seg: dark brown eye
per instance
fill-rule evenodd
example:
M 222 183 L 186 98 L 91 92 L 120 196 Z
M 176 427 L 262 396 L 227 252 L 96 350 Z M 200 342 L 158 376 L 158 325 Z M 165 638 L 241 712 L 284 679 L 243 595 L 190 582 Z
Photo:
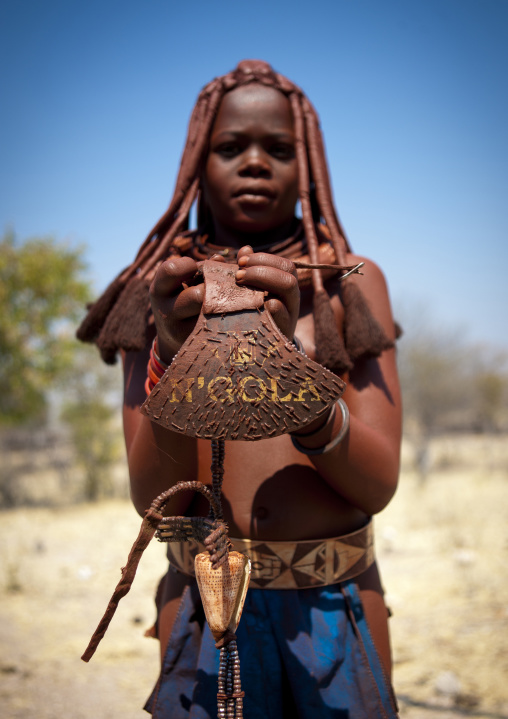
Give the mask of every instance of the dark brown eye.
M 221 156 L 227 159 L 235 157 L 240 151 L 240 146 L 235 142 L 229 142 L 219 145 L 214 151 Z
M 293 146 L 285 143 L 277 143 L 270 148 L 270 154 L 275 158 L 283 161 L 293 159 L 295 156 L 295 151 Z

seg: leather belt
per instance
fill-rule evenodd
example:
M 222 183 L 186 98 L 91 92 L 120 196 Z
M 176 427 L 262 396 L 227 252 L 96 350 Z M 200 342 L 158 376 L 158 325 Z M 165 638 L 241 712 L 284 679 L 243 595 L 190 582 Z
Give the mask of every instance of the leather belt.
M 350 579 L 364 572 L 374 561 L 373 523 L 371 519 L 365 526 L 349 534 L 322 540 L 284 541 L 274 541 L 230 538 L 234 549 L 247 555 L 251 561 L 251 574 L 250 587 L 268 589 L 302 589 L 329 585 Z M 183 573 L 194 576 L 194 557 L 200 552 L 204 551 L 204 546 L 193 540 L 168 544 L 168 557 L 172 566 Z

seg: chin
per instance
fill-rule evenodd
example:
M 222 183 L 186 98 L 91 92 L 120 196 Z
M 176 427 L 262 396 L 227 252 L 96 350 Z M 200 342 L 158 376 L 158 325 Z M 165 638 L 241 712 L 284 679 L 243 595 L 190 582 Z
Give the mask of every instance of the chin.
M 253 212 L 238 220 L 233 229 L 243 233 L 257 235 L 255 234 L 270 232 L 276 232 L 279 230 L 284 231 L 293 221 L 293 216 L 279 220 L 275 220 L 271 217 L 263 217 L 256 213 Z

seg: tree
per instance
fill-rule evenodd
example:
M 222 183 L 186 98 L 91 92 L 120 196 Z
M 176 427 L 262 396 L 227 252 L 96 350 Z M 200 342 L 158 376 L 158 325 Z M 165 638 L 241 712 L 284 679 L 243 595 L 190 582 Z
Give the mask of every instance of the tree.
M 478 346 L 472 354 L 471 367 L 472 371 L 471 384 L 473 395 L 473 405 L 474 415 L 473 426 L 476 431 L 484 433 L 498 432 L 506 428 L 508 414 L 506 409 L 507 405 L 508 377 L 508 353 L 504 351 L 496 351 L 483 346 Z
M 465 362 L 465 355 L 459 339 L 451 334 L 438 334 L 429 330 L 417 337 L 402 337 L 399 357 L 400 376 L 406 417 L 411 421 L 415 430 L 427 437 L 436 434 L 449 424 L 452 415 L 467 406 L 467 394 L 470 390 L 466 381 Z
M 84 277 L 83 247 L 73 248 L 66 243 L 57 243 L 53 238 L 33 238 L 20 243 L 10 231 L 0 239 L 0 425 L 6 426 L 44 419 L 47 402 L 48 386 L 71 370 L 76 346 L 74 332 L 77 320 L 90 296 L 90 284 Z
M 0 239 L 0 428 L 30 427 L 26 455 L 33 449 L 33 425 L 45 425 L 49 407 L 56 403 L 62 409 L 61 416 L 69 428 L 77 462 L 83 466 L 85 477 L 83 492 L 86 499 L 97 499 L 104 489 L 120 443 L 118 384 L 111 390 L 116 374 L 101 363 L 96 349 L 75 340 L 75 329 L 91 295 L 90 284 L 85 275 L 84 248 L 56 242 L 53 238 L 35 238 L 19 243 L 11 232 Z M 0 506 L 10 506 L 25 501 L 16 490 L 19 484 L 17 469 L 4 464 L 0 469 Z
M 462 332 L 451 330 L 429 316 L 425 307 L 416 307 L 406 303 L 402 312 L 402 325 L 405 331 L 398 344 L 398 361 L 404 409 L 404 432 L 411 439 L 415 455 L 415 466 L 421 480 L 426 479 L 430 466 L 429 450 L 431 438 L 449 426 L 455 417 L 467 407 L 469 390 L 466 378 L 465 350 Z
M 475 345 L 468 340 L 464 330 L 447 327 L 437 320 L 430 317 L 424 308 L 411 307 L 406 305 L 403 321 L 404 333 L 400 341 L 398 362 L 403 398 L 405 425 L 405 434 L 411 439 L 415 452 L 415 466 L 423 480 L 429 471 L 429 444 L 432 437 L 445 431 L 497 431 L 506 424 L 505 401 L 508 386 L 507 355 L 492 347 Z
M 118 369 L 107 366 L 101 361 L 96 348 L 89 345 L 80 345 L 79 351 L 76 355 L 75 372 L 66 392 L 67 399 L 62 406 L 61 418 L 69 427 L 77 461 L 84 471 L 84 498 L 88 501 L 96 501 L 102 496 L 112 494 L 111 469 L 120 455 L 121 439 L 120 419 L 121 393 L 121 385 Z

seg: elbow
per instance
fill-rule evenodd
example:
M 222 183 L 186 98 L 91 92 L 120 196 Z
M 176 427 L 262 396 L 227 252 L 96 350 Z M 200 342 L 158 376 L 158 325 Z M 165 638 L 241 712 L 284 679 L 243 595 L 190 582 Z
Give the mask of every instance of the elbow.
M 147 510 L 151 503 L 147 504 L 146 497 L 141 494 L 136 488 L 131 479 L 130 494 L 131 501 L 137 513 L 144 518 L 146 510 Z
M 381 461 L 377 461 L 375 465 L 369 464 L 369 477 L 365 477 L 365 485 L 371 489 L 366 493 L 365 502 L 366 508 L 370 516 L 377 514 L 384 510 L 395 494 L 398 484 L 400 469 L 400 446 L 387 448 Z
M 397 489 L 399 474 L 398 464 L 396 469 L 383 477 L 377 476 L 373 490 L 369 492 L 361 508 L 370 516 L 380 513 L 389 503 L 393 497 Z
M 397 457 L 397 461 L 386 461 L 381 465 L 382 469 L 370 465 L 367 471 L 361 472 L 350 479 L 351 492 L 348 497 L 356 507 L 369 516 L 372 516 L 381 512 L 389 504 L 395 493 L 397 488 L 399 476 L 399 462 Z
M 365 503 L 364 507 L 362 507 L 363 511 L 370 516 L 377 514 L 384 510 L 391 500 L 395 493 L 396 486 L 390 491 L 381 492 L 375 497 L 369 498 L 369 501 Z
M 137 473 L 131 465 L 129 468 L 130 488 L 130 498 L 132 503 L 138 514 L 142 517 L 144 517 L 146 511 L 150 506 L 155 497 L 151 495 L 153 491 L 150 487 L 150 483 L 146 481 L 147 477 L 141 472 Z

